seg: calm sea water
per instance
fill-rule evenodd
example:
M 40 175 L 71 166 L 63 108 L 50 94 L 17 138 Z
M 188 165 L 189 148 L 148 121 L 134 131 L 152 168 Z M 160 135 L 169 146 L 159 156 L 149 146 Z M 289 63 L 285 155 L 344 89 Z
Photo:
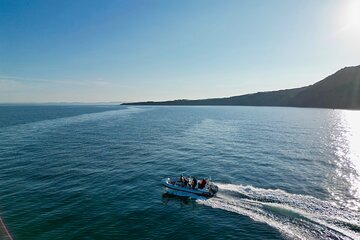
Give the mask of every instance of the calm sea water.
M 360 239 L 360 112 L 337 110 L 263 107 L 134 107 L 112 106 L 16 106 L 0 106 L 0 214 L 16 239 Z M 216 197 L 206 200 L 186 200 L 166 195 L 159 181 L 165 177 L 182 175 L 210 176 L 220 189 Z

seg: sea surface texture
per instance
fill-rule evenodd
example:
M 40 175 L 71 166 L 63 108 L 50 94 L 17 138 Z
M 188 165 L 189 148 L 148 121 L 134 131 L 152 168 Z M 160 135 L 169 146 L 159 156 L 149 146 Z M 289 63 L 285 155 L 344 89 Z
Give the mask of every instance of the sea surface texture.
M 360 111 L 317 109 L 262 107 L 148 107 L 100 106 L 36 106 L 2 105 L 0 109 L 0 216 L 15 239 L 360 239 Z M 220 187 L 217 196 L 208 200 L 192 199 L 183 199 L 166 194 L 160 183 L 162 178 L 181 174 L 210 177 Z

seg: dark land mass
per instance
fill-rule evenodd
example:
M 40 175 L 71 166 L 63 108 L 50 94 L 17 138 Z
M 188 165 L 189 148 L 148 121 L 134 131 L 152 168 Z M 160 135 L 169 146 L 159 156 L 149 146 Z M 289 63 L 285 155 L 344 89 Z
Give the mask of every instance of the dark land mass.
M 322 108 L 355 109 L 360 109 L 360 65 L 358 66 L 344 68 L 316 83 L 315 84 L 299 88 L 274 91 L 261 92 L 250 94 L 221 98 L 215 98 L 195 100 L 178 100 L 154 102 L 155 101 L 142 102 L 124 103 L 124 105 L 192 105 L 196 106 L 207 105 L 219 105 L 254 106 L 278 106 L 299 107 Z

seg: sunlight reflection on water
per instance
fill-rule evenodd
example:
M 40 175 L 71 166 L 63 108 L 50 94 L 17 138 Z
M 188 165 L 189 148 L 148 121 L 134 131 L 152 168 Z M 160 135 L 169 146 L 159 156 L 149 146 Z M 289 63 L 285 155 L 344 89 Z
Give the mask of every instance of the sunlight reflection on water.
M 346 178 L 350 185 L 349 187 L 349 191 L 351 198 L 347 200 L 347 206 L 355 209 L 360 210 L 360 112 L 356 111 L 341 111 L 341 120 L 339 128 L 341 129 L 341 133 L 338 137 L 338 143 L 342 144 L 337 150 L 336 154 L 339 158 L 338 167 L 339 167 L 337 172 L 339 176 L 342 176 Z M 347 167 L 342 167 L 347 164 Z

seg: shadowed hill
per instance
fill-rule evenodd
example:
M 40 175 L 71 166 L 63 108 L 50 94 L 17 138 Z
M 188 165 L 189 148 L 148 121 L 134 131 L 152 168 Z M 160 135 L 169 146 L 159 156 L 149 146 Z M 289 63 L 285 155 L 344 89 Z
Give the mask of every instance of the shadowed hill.
M 353 67 L 347 67 L 342 69 L 320 81 L 312 85 L 300 88 L 263 92 L 223 98 L 217 98 L 194 100 L 180 100 L 156 102 L 150 101 L 146 102 L 124 103 L 126 105 L 227 105 L 250 106 L 280 106 L 303 107 L 333 108 L 350 109 L 360 109 L 360 66 Z

